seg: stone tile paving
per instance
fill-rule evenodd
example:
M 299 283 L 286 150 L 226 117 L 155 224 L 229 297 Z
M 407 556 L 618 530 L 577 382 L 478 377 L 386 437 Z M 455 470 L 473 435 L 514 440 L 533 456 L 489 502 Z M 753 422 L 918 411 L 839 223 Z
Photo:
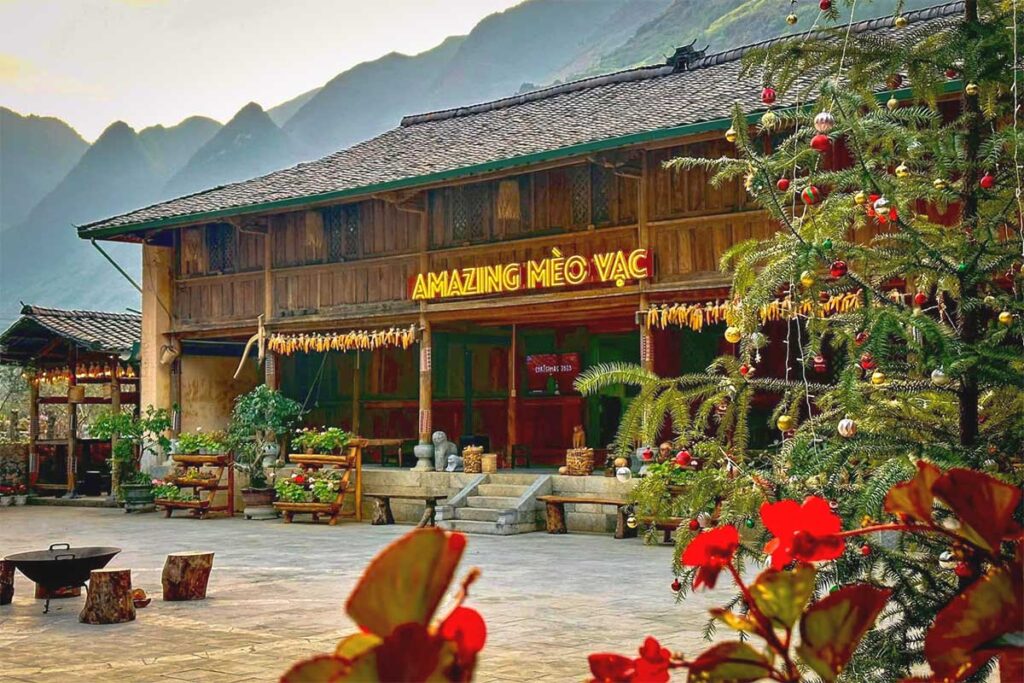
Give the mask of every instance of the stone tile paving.
M 230 683 L 273 681 L 297 658 L 331 650 L 339 638 L 353 629 L 341 606 L 367 562 L 390 541 L 411 527 L 343 523 L 335 527 L 223 519 L 165 519 L 158 514 L 127 515 L 117 510 L 29 507 L 0 509 L 0 554 L 40 549 L 58 541 L 79 545 L 114 545 L 124 549 L 109 566 L 132 568 L 134 583 L 156 598 L 132 623 L 104 626 L 83 625 L 76 620 L 85 597 L 51 602 L 51 614 L 42 615 L 42 602 L 32 599 L 32 584 L 18 573 L 14 605 L 0 607 L 0 680 L 62 683 L 119 681 Z M 477 681 L 581 681 L 587 676 L 586 654 L 599 650 L 631 652 L 647 633 L 688 654 L 704 648 L 701 633 L 707 609 L 728 593 L 699 593 L 677 607 L 669 591 L 671 551 L 668 547 L 646 547 L 638 540 L 616 541 L 609 536 L 536 533 L 509 537 L 471 536 L 462 568 L 478 565 L 484 573 L 474 588 L 471 604 L 483 613 L 488 623 L 488 642 L 478 672 Z M 161 570 L 166 553 L 187 550 L 214 550 L 216 555 L 207 601 L 168 604 L 159 599 Z

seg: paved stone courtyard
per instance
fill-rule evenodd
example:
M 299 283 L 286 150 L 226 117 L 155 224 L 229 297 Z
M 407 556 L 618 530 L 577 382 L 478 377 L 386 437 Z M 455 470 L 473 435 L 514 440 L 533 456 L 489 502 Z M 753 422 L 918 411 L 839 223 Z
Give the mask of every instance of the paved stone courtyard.
M 32 584 L 19 573 L 13 605 L 0 607 L 0 681 L 94 682 L 185 681 L 200 683 L 274 681 L 297 658 L 332 650 L 339 637 L 353 630 L 342 605 L 366 563 L 388 542 L 411 529 L 407 526 L 382 527 L 348 522 L 335 527 L 223 519 L 165 519 L 159 514 L 126 515 L 119 510 L 34 507 L 0 508 L 0 554 L 40 549 L 58 541 L 79 545 L 111 545 L 123 548 L 110 567 L 131 567 L 134 584 L 156 598 L 132 623 L 93 627 L 76 621 L 85 597 L 53 601 L 50 614 L 43 615 L 43 603 L 32 598 Z M 717 592 L 698 594 L 677 607 L 669 590 L 671 551 L 668 547 L 646 547 L 638 540 L 616 541 L 609 536 L 574 534 L 559 536 L 537 533 L 502 537 L 471 535 L 461 571 L 474 564 L 483 570 L 469 604 L 482 612 L 488 624 L 488 641 L 478 670 L 477 681 L 581 681 L 587 676 L 586 654 L 606 650 L 630 653 L 650 633 L 672 648 L 691 653 L 703 648 L 700 633 Z M 214 550 L 216 555 L 207 601 L 168 604 L 160 600 L 160 574 L 166 553 L 187 550 Z

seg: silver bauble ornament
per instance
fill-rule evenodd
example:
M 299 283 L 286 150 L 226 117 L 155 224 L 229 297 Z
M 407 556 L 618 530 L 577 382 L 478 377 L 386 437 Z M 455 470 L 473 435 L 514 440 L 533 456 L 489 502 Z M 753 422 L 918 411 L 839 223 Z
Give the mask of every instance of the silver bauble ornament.
M 889 209 L 889 201 L 883 196 L 878 199 L 874 202 L 873 207 L 876 212 L 880 214 L 887 213 Z
M 700 528 L 707 528 L 711 525 L 712 519 L 710 514 L 706 512 L 700 512 L 696 517 L 696 519 Z
M 949 570 L 953 569 L 957 566 L 958 562 L 954 555 L 951 551 L 946 550 L 941 553 L 938 558 L 938 564 L 940 568 Z
M 760 349 L 767 345 L 768 341 L 767 336 L 760 332 L 753 332 L 750 336 L 750 340 L 753 347 L 757 349 Z
M 835 122 L 834 116 L 829 111 L 822 111 L 815 116 L 814 123 L 814 127 L 817 132 L 827 134 L 834 128 Z
M 933 384 L 937 386 L 947 386 L 951 380 L 942 368 L 936 368 L 931 373 L 930 377 Z
M 839 435 L 845 438 L 852 438 L 857 433 L 857 426 L 854 420 L 850 418 L 845 418 L 839 421 L 837 429 Z

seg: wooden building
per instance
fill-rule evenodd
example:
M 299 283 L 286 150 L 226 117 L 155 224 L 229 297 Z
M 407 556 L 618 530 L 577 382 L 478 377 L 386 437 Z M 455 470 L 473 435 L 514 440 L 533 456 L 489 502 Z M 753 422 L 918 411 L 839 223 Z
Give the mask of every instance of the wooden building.
M 665 64 L 605 75 L 473 106 L 406 117 L 394 130 L 323 159 L 142 209 L 78 228 L 81 238 L 132 241 L 143 243 L 143 403 L 166 406 L 200 396 L 196 382 L 228 387 L 241 343 L 256 332 L 259 317 L 273 338 L 266 371 L 268 380 L 310 408 L 310 424 L 340 424 L 371 438 L 426 439 L 437 428 L 459 437 L 481 437 L 492 450 L 530 454 L 534 463 L 559 463 L 577 425 L 583 425 L 589 445 L 600 448 L 610 441 L 627 396 L 618 388 L 585 399 L 571 389 L 575 372 L 602 361 L 639 361 L 663 374 L 698 370 L 727 346 L 720 333 L 679 328 L 653 330 L 637 322 L 654 305 L 713 302 L 727 295 L 728 277 L 717 269 L 724 250 L 742 240 L 769 236 L 777 227 L 754 206 L 740 181 L 713 188 L 703 171 L 673 172 L 662 165 L 674 156 L 731 156 L 734 147 L 723 138 L 735 101 L 749 110 L 763 109 L 757 76 L 740 77 L 741 48 L 709 56 L 682 48 Z M 229 394 L 184 417 L 182 427 L 219 426 L 231 405 Z M 414 325 L 417 341 L 408 348 L 383 340 L 379 349 L 351 331 L 405 330 Z M 906 14 L 914 23 L 956 21 L 956 4 Z M 890 18 L 855 24 L 852 31 L 892 32 Z M 782 345 L 768 346 L 766 366 L 786 364 Z M 217 347 L 235 353 L 213 361 L 203 350 Z M 353 345 L 365 346 L 358 352 L 316 351 Z M 233 385 L 238 392 L 258 379 L 252 374 Z M 162 365 L 162 348 L 182 354 Z M 315 349 L 285 356 L 297 346 Z
M 29 382 L 29 485 L 38 492 L 83 493 L 97 495 L 110 491 L 110 442 L 89 437 L 80 424 L 80 408 L 93 405 L 130 408 L 139 411 L 139 379 L 133 354 L 139 346 L 141 334 L 141 316 L 137 314 L 57 309 L 24 304 L 19 319 L 0 335 L 0 363 L 21 366 Z

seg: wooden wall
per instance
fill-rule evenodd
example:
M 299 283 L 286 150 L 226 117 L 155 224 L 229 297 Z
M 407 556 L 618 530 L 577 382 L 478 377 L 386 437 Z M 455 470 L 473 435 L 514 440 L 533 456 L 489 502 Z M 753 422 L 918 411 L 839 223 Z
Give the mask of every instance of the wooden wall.
M 663 161 L 682 154 L 717 157 L 730 152 L 728 144 L 715 140 L 646 151 L 646 165 L 634 153 L 629 172 L 610 163 L 582 162 L 484 181 L 440 187 L 422 193 L 406 206 L 380 197 L 346 204 L 185 228 L 176 234 L 176 328 L 185 329 L 251 321 L 264 312 L 271 318 L 314 315 L 357 318 L 376 311 L 416 311 L 416 304 L 409 299 L 409 284 L 424 264 L 433 271 L 546 258 L 556 246 L 566 255 L 652 247 L 656 259 L 654 284 L 681 282 L 692 276 L 716 272 L 722 251 L 739 240 L 767 236 L 772 229 L 762 212 L 754 212 L 740 180 L 712 189 L 705 171 L 676 172 L 663 168 Z M 640 246 L 640 182 L 646 188 L 649 244 Z M 643 165 L 648 169 L 643 179 L 636 176 Z

